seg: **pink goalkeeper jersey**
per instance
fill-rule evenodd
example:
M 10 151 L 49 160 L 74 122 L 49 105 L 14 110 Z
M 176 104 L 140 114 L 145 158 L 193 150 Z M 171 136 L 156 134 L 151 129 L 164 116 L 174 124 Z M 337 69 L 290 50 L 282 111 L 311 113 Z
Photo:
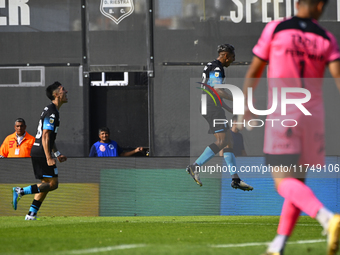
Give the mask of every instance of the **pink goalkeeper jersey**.
M 268 78 L 281 78 L 279 79 L 269 79 L 268 85 L 269 89 L 268 99 L 268 108 L 272 103 L 272 87 L 300 87 L 308 89 L 311 92 L 312 98 L 305 106 L 313 106 L 322 103 L 322 79 L 326 65 L 330 62 L 335 60 L 340 59 L 340 55 L 337 42 L 333 35 L 318 25 L 317 21 L 312 19 L 304 19 L 296 17 L 292 17 L 283 21 L 273 21 L 267 24 L 262 33 L 256 45 L 253 49 L 253 53 L 261 59 L 269 62 L 268 74 Z M 278 90 L 279 101 L 281 96 L 280 89 Z M 290 98 L 301 96 L 301 95 L 292 95 Z

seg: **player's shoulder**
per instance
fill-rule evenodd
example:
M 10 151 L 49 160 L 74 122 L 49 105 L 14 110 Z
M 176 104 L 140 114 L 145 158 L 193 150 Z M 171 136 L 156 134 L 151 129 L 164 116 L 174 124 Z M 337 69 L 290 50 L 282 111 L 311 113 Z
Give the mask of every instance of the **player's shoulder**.
M 53 103 L 52 103 L 48 105 L 44 108 L 44 113 L 45 111 L 46 115 L 50 115 L 50 117 L 55 118 L 59 115 L 59 113 L 56 107 Z
M 276 30 L 282 26 L 285 26 L 285 24 L 289 23 L 291 19 L 292 18 L 286 18 L 283 20 L 274 20 L 267 23 L 264 29 L 264 32 L 268 34 L 273 34 L 278 31 Z
M 212 61 L 208 63 L 207 64 L 204 70 L 207 71 L 205 70 L 209 70 L 209 72 L 212 71 L 221 71 L 223 70 L 223 66 L 221 64 L 218 60 L 213 60 L 215 61 Z

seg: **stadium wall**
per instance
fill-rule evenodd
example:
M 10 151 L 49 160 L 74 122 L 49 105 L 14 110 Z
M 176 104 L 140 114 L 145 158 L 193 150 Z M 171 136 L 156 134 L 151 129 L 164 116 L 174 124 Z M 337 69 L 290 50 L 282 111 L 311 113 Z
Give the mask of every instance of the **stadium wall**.
M 201 172 L 202 187 L 197 186 L 184 170 L 190 159 L 181 157 L 165 158 L 158 158 L 69 158 L 67 162 L 58 165 L 60 182 L 58 190 L 54 191 L 49 194 L 39 212 L 40 216 L 150 216 L 209 215 L 280 215 L 282 199 L 276 192 L 269 172 L 263 172 L 264 157 L 243 157 L 237 158 L 238 170 L 257 167 L 262 170 L 258 172 L 251 171 L 239 173 L 243 180 L 255 187 L 250 193 L 230 188 L 230 173 L 217 172 L 211 173 Z M 18 208 L 15 212 L 11 205 L 12 196 L 11 189 L 16 186 L 26 186 L 36 183 L 33 173 L 30 159 L 4 159 L 0 161 L 0 193 L 2 197 L 0 201 L 0 216 L 21 216 L 26 214 L 33 199 L 33 195 L 26 195 L 19 202 Z M 334 211 L 340 211 L 340 173 L 340 157 L 327 157 L 326 166 L 320 170 L 310 171 L 307 183 L 325 206 Z M 222 157 L 215 157 L 210 165 L 222 164 Z

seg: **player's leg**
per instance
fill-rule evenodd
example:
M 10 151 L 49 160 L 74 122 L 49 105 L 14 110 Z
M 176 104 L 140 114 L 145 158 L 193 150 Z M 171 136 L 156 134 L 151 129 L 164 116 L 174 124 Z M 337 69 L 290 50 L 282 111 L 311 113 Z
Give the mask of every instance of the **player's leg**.
M 42 183 L 38 185 L 40 192 L 34 195 L 34 199 L 32 203 L 28 213 L 26 216 L 26 220 L 32 220 L 36 219 L 36 216 L 39 210 L 49 191 L 52 191 L 58 188 L 58 177 L 53 177 L 55 178 L 45 178 L 41 179 Z
M 296 165 L 298 164 L 301 152 L 301 131 L 297 128 L 293 129 L 280 126 L 274 128 L 266 122 L 265 130 L 264 149 L 266 164 L 273 173 L 280 170 L 277 166 L 285 166 Z M 269 246 L 266 254 L 282 254 L 286 243 L 294 228 L 301 211 L 297 206 L 288 199 L 285 198 L 282 208 L 279 225 L 278 227 L 276 236 Z M 285 172 L 285 175 L 278 174 L 273 176 L 276 184 L 281 180 L 288 177 L 297 177 Z M 302 173 L 300 177 L 304 177 L 306 173 Z M 270 118 L 276 119 L 277 116 Z M 300 116 L 296 116 L 295 120 Z
M 291 235 L 297 221 L 300 215 L 301 211 L 300 209 L 293 204 L 290 200 L 286 199 L 285 198 L 283 205 L 280 217 L 279 225 L 277 230 L 277 234 L 273 241 L 270 244 L 267 250 L 267 254 L 283 254 L 286 242 Z M 279 178 L 276 180 L 283 180 L 283 178 Z
M 223 156 L 224 160 L 232 179 L 231 186 L 231 187 L 235 189 L 248 190 L 253 190 L 253 187 L 249 185 L 240 179 L 237 173 L 236 163 L 236 159 L 234 154 L 233 151 L 233 140 L 232 136 L 231 131 L 232 130 L 228 129 L 224 138 L 225 140 L 226 146 L 223 150 Z
M 324 207 L 322 203 L 317 198 L 309 187 L 304 184 L 304 179 L 300 179 L 294 178 L 295 173 L 288 173 L 283 171 L 282 167 L 275 167 L 275 171 L 273 171 L 273 176 L 278 193 L 285 199 L 281 214 L 279 227 L 278 228 L 277 235 L 273 241 L 268 247 L 267 254 L 282 254 L 286 243 L 293 230 L 301 211 L 304 212 L 313 218 L 316 218 L 326 231 L 331 232 L 329 235 L 334 239 L 338 239 L 338 233 L 332 233 L 338 231 L 340 222 L 340 218 Z M 300 178 L 307 172 L 304 169 L 299 175 Z M 331 226 L 335 229 L 331 231 L 328 231 Z M 335 246 L 335 250 L 338 243 L 334 240 Z M 334 254 L 333 252 L 328 254 Z
M 340 215 L 335 214 L 326 208 L 318 199 L 310 188 L 302 182 L 294 178 L 289 178 L 281 179 L 275 179 L 276 185 L 278 188 L 278 193 L 287 200 L 288 200 L 295 206 L 299 209 L 304 212 L 311 217 L 316 219 L 321 225 L 324 229 L 324 231 L 328 236 L 328 250 L 327 254 L 335 254 L 338 249 L 339 244 L 340 226 Z
M 284 247 L 294 228 L 298 218 L 302 210 L 294 204 L 289 198 L 283 197 L 285 198 L 281 213 L 280 220 L 276 236 L 269 246 L 267 250 L 267 254 L 283 254 Z M 274 155 L 266 154 L 266 164 L 272 166 L 279 165 L 288 166 L 297 164 L 299 160 L 300 154 Z M 300 182 L 303 182 L 306 173 L 303 171 L 300 173 L 288 172 L 282 171 L 282 167 L 274 167 L 272 173 L 275 183 L 276 189 L 279 190 L 280 183 L 287 178 L 300 178 Z
M 36 178 L 41 180 L 41 183 L 32 185 L 22 188 L 19 187 L 13 188 L 13 205 L 14 209 L 16 209 L 19 198 L 25 195 L 30 194 L 35 194 L 35 198 L 33 201 L 28 214 L 26 216 L 26 220 L 36 220 L 36 215 L 38 211 L 48 192 L 54 190 L 58 188 L 58 170 L 56 165 L 52 166 L 48 166 L 45 158 L 39 158 L 31 157 L 34 173 Z M 19 197 L 16 199 L 14 198 Z
M 196 160 L 194 164 L 187 166 L 186 170 L 195 181 L 198 185 L 202 186 L 202 182 L 200 181 L 199 174 L 200 167 L 207 162 L 217 154 L 220 150 L 226 146 L 226 130 L 229 129 L 228 124 L 218 124 L 214 125 L 214 119 L 225 119 L 225 114 L 223 110 L 219 108 L 212 110 L 208 110 L 209 114 L 203 116 L 209 124 L 209 132 L 215 135 L 216 141 L 205 148 L 203 152 Z
M 209 145 L 198 158 L 193 165 L 191 165 L 187 166 L 186 170 L 190 175 L 196 182 L 198 185 L 202 186 L 202 182 L 200 180 L 199 174 L 199 170 L 200 166 L 201 166 L 207 162 L 212 158 L 226 145 L 225 141 L 225 132 L 219 132 L 218 134 L 214 134 L 216 138 L 216 142 Z

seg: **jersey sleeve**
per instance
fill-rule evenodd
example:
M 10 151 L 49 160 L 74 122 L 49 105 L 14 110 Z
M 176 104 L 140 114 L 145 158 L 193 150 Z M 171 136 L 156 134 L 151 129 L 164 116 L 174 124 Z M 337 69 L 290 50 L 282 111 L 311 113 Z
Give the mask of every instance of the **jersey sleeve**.
M 55 128 L 55 115 L 53 114 L 49 116 L 47 116 L 45 117 L 43 123 L 43 129 L 52 130 L 52 132 Z
M 329 35 L 331 45 L 329 54 L 327 60 L 328 63 L 336 60 L 340 60 L 340 53 L 338 44 L 336 39 L 329 31 L 328 33 L 328 37 Z
M 209 72 L 209 76 L 208 85 L 210 85 L 211 87 L 215 87 L 214 86 L 219 84 L 223 84 L 223 81 L 222 72 L 219 68 L 215 68 L 215 69 Z
M 269 23 L 268 23 L 263 30 L 261 35 L 257 43 L 254 47 L 253 50 L 253 54 L 261 59 L 265 61 L 268 61 L 269 59 L 271 42 L 273 37 L 274 31 L 278 23 L 274 21 Z

